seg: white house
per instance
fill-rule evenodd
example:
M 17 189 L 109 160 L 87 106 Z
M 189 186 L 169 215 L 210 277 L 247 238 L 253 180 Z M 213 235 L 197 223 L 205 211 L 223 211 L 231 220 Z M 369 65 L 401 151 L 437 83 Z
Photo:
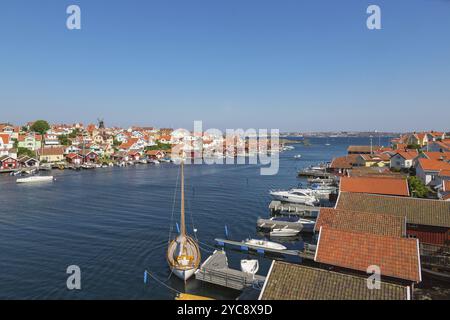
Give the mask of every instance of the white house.
M 439 176 L 440 172 L 444 170 L 450 170 L 450 163 L 443 161 L 435 160 L 420 158 L 417 163 L 416 170 L 416 176 L 420 178 L 424 184 L 434 187 L 440 185 L 441 179 Z
M 393 156 L 390 159 L 390 168 L 399 170 L 402 169 L 408 169 L 414 166 L 415 162 L 415 161 L 418 157 L 418 152 L 414 152 L 413 151 L 409 152 L 398 152 Z
M 13 148 L 13 142 L 9 134 L 5 133 L 0 133 L 0 156 L 5 156 L 9 155 L 9 150 Z

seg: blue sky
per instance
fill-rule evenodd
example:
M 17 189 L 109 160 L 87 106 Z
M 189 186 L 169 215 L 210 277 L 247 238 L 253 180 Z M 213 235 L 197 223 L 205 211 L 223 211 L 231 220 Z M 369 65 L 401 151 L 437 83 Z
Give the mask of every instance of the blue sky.
M 108 125 L 148 125 L 192 128 L 193 120 L 204 120 L 204 128 L 278 128 L 283 131 L 336 130 L 418 130 L 429 129 L 450 130 L 450 0 L 380 1 L 348 0 L 344 1 L 256 0 L 98 0 L 81 1 L 51 0 L 30 1 L 19 0 L 3 0 L 0 5 L 0 120 L 21 123 L 38 118 L 43 118 L 53 122 L 93 122 L 102 116 Z M 370 31 L 366 28 L 366 9 L 370 3 L 380 5 L 382 12 L 382 30 Z M 66 29 L 66 7 L 71 4 L 80 5 L 82 12 L 82 30 L 70 31 Z

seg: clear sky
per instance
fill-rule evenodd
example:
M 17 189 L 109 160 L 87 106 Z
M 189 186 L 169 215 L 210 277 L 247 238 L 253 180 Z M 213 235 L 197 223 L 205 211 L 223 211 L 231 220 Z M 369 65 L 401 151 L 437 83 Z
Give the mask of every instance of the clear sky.
M 205 128 L 278 128 L 283 131 L 334 130 L 450 130 L 450 0 L 381 1 L 347 0 L 343 1 L 327 0 L 82 0 L 1 0 L 0 8 L 0 122 L 7 121 L 19 124 L 39 117 L 54 122 L 95 122 L 98 117 L 103 117 L 108 125 L 147 125 L 192 128 L 193 120 L 203 120 Z M 66 27 L 66 7 L 72 4 L 80 5 L 82 13 L 82 30 L 69 31 Z M 369 31 L 366 26 L 368 4 L 378 4 L 382 11 L 382 30 Z

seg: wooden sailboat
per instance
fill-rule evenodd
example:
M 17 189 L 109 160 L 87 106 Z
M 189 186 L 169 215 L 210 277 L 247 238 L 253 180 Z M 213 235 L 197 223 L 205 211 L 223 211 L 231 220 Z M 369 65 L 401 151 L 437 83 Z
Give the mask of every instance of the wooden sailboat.
M 181 165 L 181 209 L 180 230 L 180 234 L 174 239 L 170 241 L 167 252 L 167 259 L 170 269 L 176 276 L 185 281 L 189 279 L 195 272 L 200 264 L 201 258 L 199 247 L 196 240 L 186 234 L 185 217 L 184 190 L 184 163 L 182 160 Z

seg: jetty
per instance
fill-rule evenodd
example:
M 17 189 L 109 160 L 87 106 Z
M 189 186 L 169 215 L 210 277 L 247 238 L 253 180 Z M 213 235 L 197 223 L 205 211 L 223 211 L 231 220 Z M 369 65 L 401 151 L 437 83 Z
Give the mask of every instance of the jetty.
M 317 170 L 305 169 L 298 172 L 298 174 L 299 177 L 304 177 L 328 179 L 332 179 L 334 176 L 334 175 L 323 170 Z
M 240 271 L 235 269 L 229 268 L 226 253 L 222 250 L 216 250 L 200 267 L 195 273 L 196 280 L 205 282 L 241 291 L 245 288 L 250 287 L 255 287 L 262 288 L 266 277 L 259 275 L 254 275 Z
M 275 214 L 284 215 L 290 215 L 303 217 L 308 218 L 314 218 L 318 217 L 320 211 L 320 207 L 309 206 L 300 204 L 288 203 L 284 203 L 280 201 L 273 200 L 269 205 L 269 209 L 272 215 L 277 215 Z

